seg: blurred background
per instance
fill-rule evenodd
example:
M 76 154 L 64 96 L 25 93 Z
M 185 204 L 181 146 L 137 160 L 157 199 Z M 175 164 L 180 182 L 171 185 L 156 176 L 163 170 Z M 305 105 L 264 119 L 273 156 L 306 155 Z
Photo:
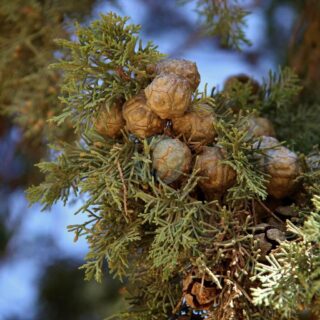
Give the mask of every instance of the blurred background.
M 231 75 L 245 73 L 260 81 L 271 70 L 277 69 L 278 65 L 288 63 L 293 30 L 303 10 L 302 1 L 256 0 L 238 1 L 253 13 L 247 18 L 246 36 L 254 45 L 243 47 L 241 52 L 229 50 L 220 44 L 219 39 L 204 34 L 202 20 L 195 10 L 197 1 L 189 1 L 183 5 L 174 0 L 99 0 L 0 0 L 0 193 L 0 320 L 72 320 L 101 319 L 124 307 L 124 303 L 121 299 L 121 283 L 106 277 L 102 284 L 83 281 L 83 273 L 78 268 L 82 263 L 87 250 L 85 239 L 73 242 L 73 235 L 67 232 L 67 225 L 81 222 L 81 216 L 74 216 L 78 203 L 64 207 L 60 202 L 49 212 L 41 212 L 40 206 L 29 207 L 24 194 L 25 188 L 40 181 L 41 177 L 34 165 L 49 154 L 47 147 L 50 135 L 71 136 L 70 128 L 66 127 L 63 132 L 56 132 L 45 120 L 59 111 L 58 95 L 60 75 L 46 68 L 60 54 L 53 39 L 73 37 L 73 21 L 77 20 L 83 25 L 111 10 L 131 17 L 131 21 L 142 26 L 142 37 L 143 41 L 152 40 L 159 46 L 160 51 L 174 57 L 189 59 L 196 62 L 201 76 L 201 90 L 208 82 L 208 88 L 217 87 L 221 89 L 226 78 Z M 11 120 L 19 112 L 19 120 Z

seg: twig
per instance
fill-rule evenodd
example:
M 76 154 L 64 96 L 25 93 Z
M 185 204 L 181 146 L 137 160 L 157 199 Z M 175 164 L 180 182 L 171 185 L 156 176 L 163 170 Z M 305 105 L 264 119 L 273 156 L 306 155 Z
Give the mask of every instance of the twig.
M 200 292 L 200 296 L 202 296 L 203 292 L 204 282 L 205 278 L 205 274 L 203 274 L 201 282 Z
M 262 207 L 269 213 L 277 220 L 282 223 L 284 222 L 278 217 L 264 204 L 263 203 L 262 201 L 258 200 L 257 200 Z
M 117 166 L 120 176 L 123 186 L 123 202 L 125 215 L 129 220 L 129 215 L 127 205 L 127 189 L 124 178 L 120 163 L 117 159 Z
M 252 209 L 254 221 L 254 224 L 257 225 L 257 218 L 256 214 L 255 205 L 254 199 L 253 198 L 251 204 L 252 202 Z
M 116 72 L 122 80 L 129 81 L 131 80 L 130 76 L 128 75 L 127 74 L 123 69 L 124 68 L 118 67 L 115 70 Z
M 208 267 L 204 266 L 204 268 L 205 270 L 212 279 L 216 284 L 219 289 L 222 289 L 222 287 L 219 281 L 219 280 L 215 274 L 213 274 L 213 273 Z

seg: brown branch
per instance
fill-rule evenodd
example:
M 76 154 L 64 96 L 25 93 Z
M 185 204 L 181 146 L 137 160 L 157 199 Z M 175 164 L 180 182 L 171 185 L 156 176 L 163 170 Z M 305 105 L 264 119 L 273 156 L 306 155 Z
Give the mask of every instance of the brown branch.
M 128 218 L 130 220 L 128 211 L 127 202 L 127 188 L 125 183 L 124 176 L 122 171 L 121 166 L 119 161 L 117 161 L 117 167 L 119 172 L 120 178 L 122 182 L 123 188 L 123 201 L 124 211 L 127 222 L 128 222 Z
M 122 80 L 129 81 L 131 80 L 131 77 L 122 69 L 124 68 L 119 67 L 118 66 L 115 70 L 118 75 Z
M 282 223 L 284 222 L 276 215 L 264 204 L 263 203 L 262 201 L 258 200 L 257 200 L 262 207 L 269 213 L 277 220 Z

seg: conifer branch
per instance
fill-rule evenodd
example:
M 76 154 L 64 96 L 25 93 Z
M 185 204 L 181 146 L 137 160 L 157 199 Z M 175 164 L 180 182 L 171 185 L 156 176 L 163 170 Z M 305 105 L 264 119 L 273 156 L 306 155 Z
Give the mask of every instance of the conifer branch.
M 243 45 L 250 45 L 251 43 L 247 38 L 244 30 L 246 26 L 245 18 L 250 13 L 238 4 L 238 0 L 195 0 L 196 12 L 197 12 L 205 33 L 213 36 L 217 36 L 223 46 L 230 47 L 239 51 Z M 178 0 L 178 3 L 183 4 L 194 1 L 192 0 Z

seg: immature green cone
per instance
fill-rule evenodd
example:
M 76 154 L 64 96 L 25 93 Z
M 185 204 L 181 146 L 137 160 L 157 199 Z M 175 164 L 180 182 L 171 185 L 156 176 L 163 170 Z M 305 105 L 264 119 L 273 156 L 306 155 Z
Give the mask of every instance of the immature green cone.
M 220 162 L 226 158 L 222 149 L 218 147 L 204 147 L 203 151 L 197 158 L 195 166 L 195 170 L 199 170 L 198 176 L 204 177 L 199 181 L 200 187 L 205 191 L 217 193 L 223 193 L 235 183 L 236 177 L 236 173 L 233 168 L 226 164 Z
M 200 144 L 198 145 L 206 145 L 212 143 L 217 135 L 214 125 L 216 121 L 212 110 L 209 106 L 205 105 L 198 105 L 193 107 L 181 117 L 179 117 L 172 119 L 173 129 L 177 135 L 182 134 L 190 143 L 195 142 Z
M 262 137 L 262 143 L 256 142 L 253 147 L 261 150 L 262 153 L 258 156 L 260 160 L 260 166 L 262 170 L 270 176 L 267 188 L 268 194 L 278 199 L 284 198 L 292 194 L 297 189 L 297 183 L 296 179 L 300 173 L 300 168 L 297 154 L 291 151 L 287 148 L 283 146 L 277 146 L 277 140 L 269 137 Z
M 162 61 L 161 61 L 156 65 L 155 70 L 157 75 L 164 74 L 169 74 L 171 73 L 181 77 L 181 78 L 187 79 L 193 91 L 195 91 L 197 88 L 200 82 L 200 75 L 197 68 L 196 63 L 193 62 L 188 60 L 181 59 L 167 59 Z
M 170 119 L 181 116 L 184 114 L 191 102 L 192 92 L 188 81 L 174 74 L 161 74 L 155 78 L 152 82 L 145 90 L 145 94 L 147 99 L 147 103 L 151 110 L 155 113 L 162 119 Z
M 119 104 L 113 104 L 115 105 L 109 107 L 109 109 L 107 109 L 107 107 L 100 113 L 98 118 L 95 123 L 95 127 L 97 131 L 98 132 L 103 136 L 109 137 L 111 138 L 115 138 L 121 135 L 121 130 L 124 128 L 125 122 L 122 115 L 122 106 Z
M 160 119 L 157 115 L 148 108 L 144 94 L 139 94 L 128 101 L 124 104 L 123 109 L 123 116 L 125 120 L 128 131 L 134 134 L 140 138 L 144 138 L 159 134 L 163 132 L 165 125 L 165 121 Z
M 168 138 L 162 140 L 158 142 L 154 148 L 152 157 L 153 167 L 156 171 L 158 177 L 166 183 L 171 183 L 177 180 L 185 173 L 190 171 L 192 157 L 190 149 L 184 143 L 177 139 Z

